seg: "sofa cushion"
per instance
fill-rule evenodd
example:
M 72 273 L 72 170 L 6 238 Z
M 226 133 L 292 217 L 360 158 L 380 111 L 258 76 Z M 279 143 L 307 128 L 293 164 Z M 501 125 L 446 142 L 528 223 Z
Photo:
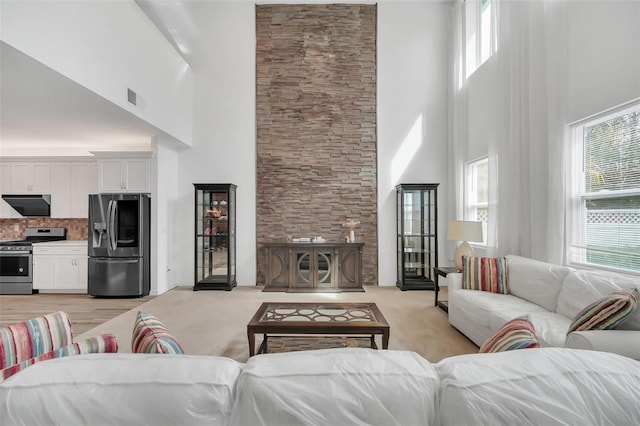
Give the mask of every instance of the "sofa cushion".
M 539 348 L 527 350 L 478 355 L 464 355 L 446 358 L 434 365 L 441 379 L 439 425 L 511 425 L 530 424 L 534 425 L 567 424 L 584 425 L 589 424 L 636 425 L 640 416 L 640 362 L 610 353 L 559 348 Z
M 507 255 L 508 266 L 509 286 L 510 293 L 514 295 L 543 307 L 548 311 L 555 312 L 558 296 L 561 290 L 563 281 L 571 270 L 571 268 L 552 264 L 514 255 Z
M 541 347 L 536 337 L 535 330 L 527 314 L 513 319 L 507 322 L 501 327 L 480 346 L 479 353 L 485 353 L 500 352 L 504 351 L 520 349 L 534 348 Z
M 536 312 L 546 312 L 543 308 L 530 302 L 521 299 L 512 295 L 507 295 L 471 290 L 456 290 L 456 307 L 461 310 L 470 321 L 489 327 L 492 331 L 496 330 L 509 320 L 524 314 L 530 314 Z
M 234 384 L 242 368 L 242 364 L 227 358 L 210 356 L 122 354 L 92 354 L 60 358 L 36 364 L 0 384 L 0 408 L 3 424 L 54 424 L 131 425 L 138 424 L 175 425 L 226 425 L 232 404 Z
M 633 289 L 614 292 L 608 295 L 602 296 L 582 309 L 573 320 L 569 328 L 567 334 L 574 331 L 593 330 L 608 330 L 613 329 L 629 317 L 638 305 L 639 294 L 637 289 Z
M 170 332 L 164 324 L 157 319 L 154 315 L 145 312 L 139 311 L 134 326 L 132 340 L 132 352 L 137 353 L 152 353 L 175 354 L 184 354 L 184 350 L 180 343 Z
M 72 328 L 68 313 L 61 311 L 56 312 L 5 327 L 0 328 L 0 370 L 47 353 L 72 343 Z
M 462 288 L 465 289 L 487 291 L 495 293 L 508 294 L 509 290 L 507 263 L 506 258 L 491 258 L 483 257 L 463 256 L 462 262 L 463 266 L 462 279 Z
M 357 348 L 343 348 L 274 354 L 258 355 L 249 359 L 238 380 L 231 425 L 289 425 L 293 424 L 338 425 L 372 424 L 385 425 L 420 425 L 435 424 L 438 397 L 439 379 L 432 365 L 414 352 Z
M 566 336 L 571 320 L 554 312 L 542 311 L 530 314 L 530 319 L 536 331 L 536 335 L 541 347 L 565 347 Z
M 628 289 L 638 288 L 640 283 L 640 278 L 626 275 L 607 272 L 579 270 L 581 271 L 573 271 L 568 275 L 563 283 L 562 288 L 558 296 L 557 312 L 570 319 L 574 318 L 580 310 L 598 298 L 616 291 Z M 618 329 L 640 330 L 640 308 L 632 313 L 630 317 L 619 326 Z

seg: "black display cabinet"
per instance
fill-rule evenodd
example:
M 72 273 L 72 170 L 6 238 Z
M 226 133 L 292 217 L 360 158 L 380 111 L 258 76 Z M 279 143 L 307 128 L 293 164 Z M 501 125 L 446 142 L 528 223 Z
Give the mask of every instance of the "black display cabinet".
M 237 186 L 233 184 L 195 184 L 195 273 L 193 290 L 231 290 L 237 285 L 236 278 L 236 192 Z
M 402 290 L 434 290 L 436 286 L 435 268 L 437 267 L 438 251 L 437 226 L 437 188 L 439 184 L 401 184 L 396 186 L 397 198 L 397 286 Z

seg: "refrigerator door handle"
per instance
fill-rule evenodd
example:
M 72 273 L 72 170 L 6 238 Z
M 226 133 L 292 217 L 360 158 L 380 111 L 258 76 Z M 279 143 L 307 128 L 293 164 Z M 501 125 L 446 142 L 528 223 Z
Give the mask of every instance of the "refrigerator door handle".
M 111 205 L 112 201 L 110 199 L 107 205 L 106 230 L 106 237 L 107 243 L 106 243 L 108 251 L 112 250 L 111 249 Z
M 115 202 L 110 199 L 108 207 L 108 237 L 109 247 L 111 251 L 115 251 L 116 247 L 115 234 Z
M 118 212 L 118 206 L 117 201 L 113 201 L 113 229 L 112 227 L 113 233 L 113 250 L 115 251 L 118 247 L 118 233 L 116 223 Z

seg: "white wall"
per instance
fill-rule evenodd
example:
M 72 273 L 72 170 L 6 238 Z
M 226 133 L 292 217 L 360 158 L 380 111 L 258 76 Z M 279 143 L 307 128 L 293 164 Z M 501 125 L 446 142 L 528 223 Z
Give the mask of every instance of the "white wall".
M 640 96 L 640 12 L 640 2 L 636 1 L 573 1 L 567 3 L 568 64 L 567 113 L 569 123 L 618 105 Z M 495 64 L 492 57 L 467 80 L 468 94 L 468 148 L 464 161 L 469 161 L 487 154 L 489 141 L 494 135 L 491 101 L 493 97 Z
M 640 97 L 640 1 L 605 1 L 589 1 L 569 2 L 569 71 L 568 75 L 569 89 L 568 117 L 570 122 L 578 120 L 633 99 Z
M 396 215 L 395 186 L 400 183 L 441 183 L 438 189 L 439 239 L 440 259 L 445 259 L 444 253 L 447 195 L 449 188 L 447 180 L 447 47 L 450 4 L 434 2 L 378 2 L 378 185 L 379 285 L 396 285 Z
M 193 77 L 191 69 L 133 1 L 105 1 L 95 0 L 73 1 L 23 1 L 3 0 L 0 4 L 0 37 L 3 41 L 160 129 L 189 146 L 192 140 L 193 94 Z M 139 94 L 138 106 L 145 104 L 144 111 L 132 106 L 127 101 L 127 87 Z
M 395 215 L 395 184 L 411 182 L 441 182 L 439 197 L 441 215 L 446 206 L 446 142 L 447 138 L 446 69 L 449 3 L 394 2 L 378 4 L 378 125 L 379 281 L 381 285 L 395 285 L 396 278 Z M 206 64 L 195 71 L 195 101 L 194 146 L 179 154 L 179 204 L 184 207 L 177 215 L 177 253 L 191 253 L 193 245 L 193 182 L 234 183 L 238 185 L 237 247 L 238 285 L 255 285 L 256 263 L 255 107 L 255 9 L 252 3 L 219 2 L 208 4 L 194 24 L 208 29 L 207 38 L 210 42 Z M 181 284 L 193 284 L 193 256 L 179 256 L 181 264 L 176 270 L 176 281 Z
M 193 285 L 193 248 L 194 192 L 193 183 L 232 183 L 237 185 L 237 285 L 256 285 L 256 183 L 255 64 L 255 5 L 249 2 L 216 2 L 202 5 L 202 12 L 193 23 L 201 28 L 208 43 L 207 57 L 198 59 L 199 68 L 195 72 L 194 144 L 192 148 L 179 154 L 178 206 L 175 219 L 176 226 L 175 241 L 178 264 L 175 270 L 175 281 L 182 285 Z
M 153 142 L 154 154 L 151 163 L 151 185 L 152 195 L 151 240 L 152 257 L 151 274 L 151 294 L 156 295 L 164 293 L 177 285 L 174 279 L 173 271 L 175 260 L 181 256 L 176 250 L 173 239 L 174 235 L 176 211 L 180 207 L 177 201 L 178 173 L 178 155 L 172 141 L 158 139 Z

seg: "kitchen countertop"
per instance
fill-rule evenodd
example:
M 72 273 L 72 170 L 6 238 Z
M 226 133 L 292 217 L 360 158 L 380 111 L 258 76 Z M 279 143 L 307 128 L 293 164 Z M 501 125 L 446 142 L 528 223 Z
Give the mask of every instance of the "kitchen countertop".
M 41 242 L 32 244 L 40 247 L 88 247 L 88 240 L 59 240 L 61 241 Z

